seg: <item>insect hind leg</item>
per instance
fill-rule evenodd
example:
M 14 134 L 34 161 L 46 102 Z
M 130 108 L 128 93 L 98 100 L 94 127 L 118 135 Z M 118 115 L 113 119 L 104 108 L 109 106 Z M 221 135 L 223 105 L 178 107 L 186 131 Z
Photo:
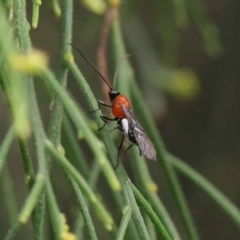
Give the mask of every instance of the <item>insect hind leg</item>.
M 128 150 L 129 152 L 130 148 L 135 144 L 131 144 L 131 146 L 130 144 L 126 150 L 125 149 L 121 157 L 122 160 L 123 156 L 127 153 Z
M 120 151 L 121 150 L 124 138 L 124 136 L 123 134 L 119 147 L 118 148 L 117 161 L 115 165 L 114 164 L 114 169 L 116 169 L 116 167 L 117 167 L 119 163 L 119 159 Z
M 123 135 L 123 137 L 120 144 L 118 151 L 118 155 L 116 165 L 115 163 L 114 169 L 116 169 L 119 164 L 119 163 L 127 152 L 129 149 L 130 151 L 130 149 L 134 144 L 129 145 L 127 149 L 123 151 L 123 153 L 121 157 L 119 157 L 121 148 L 122 146 L 123 141 L 124 137 Z
M 142 156 L 142 152 L 139 146 L 139 155 Z

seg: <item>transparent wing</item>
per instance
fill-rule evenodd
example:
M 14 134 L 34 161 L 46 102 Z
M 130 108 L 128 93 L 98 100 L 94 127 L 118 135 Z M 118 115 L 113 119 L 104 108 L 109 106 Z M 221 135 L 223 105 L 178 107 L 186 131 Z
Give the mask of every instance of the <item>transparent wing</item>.
M 156 160 L 156 152 L 154 146 L 150 140 L 145 133 L 143 128 L 137 120 L 134 115 L 131 109 L 126 107 L 123 105 L 122 104 L 122 108 L 127 118 L 129 123 L 129 127 L 131 127 L 133 131 L 133 133 L 135 137 L 141 152 L 149 159 L 154 160 Z

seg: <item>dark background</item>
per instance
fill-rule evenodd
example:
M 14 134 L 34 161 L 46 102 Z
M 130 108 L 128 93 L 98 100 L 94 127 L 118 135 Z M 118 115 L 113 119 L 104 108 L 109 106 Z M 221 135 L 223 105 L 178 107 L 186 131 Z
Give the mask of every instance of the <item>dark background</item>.
M 176 39 L 169 38 L 169 44 L 163 41 L 161 30 L 162 23 L 159 17 L 162 13 L 160 7 L 155 1 L 134 1 L 130 4 L 123 1 L 120 11 L 120 16 L 128 53 L 132 55 L 131 59 L 137 80 L 165 143 L 168 150 L 185 161 L 218 187 L 227 197 L 240 207 L 240 193 L 239 189 L 240 181 L 240 163 L 239 159 L 240 153 L 239 143 L 240 139 L 240 69 L 239 65 L 240 59 L 240 2 L 224 0 L 214 1 L 205 1 L 201 2 L 206 9 L 209 17 L 217 26 L 223 50 L 218 56 L 210 57 L 205 50 L 202 37 L 190 13 L 189 24 L 186 28 L 176 30 Z M 236 225 L 208 196 L 184 177 L 179 176 L 197 228 L 201 239 L 231 240 L 240 239 L 239 229 Z M 77 1 L 74 2 L 73 42 L 77 47 L 81 48 L 92 62 L 96 64 L 96 51 L 98 46 L 103 17 L 90 12 Z M 43 1 L 41 8 L 39 25 L 36 30 L 30 30 L 33 46 L 47 52 L 50 57 L 50 66 L 54 69 L 56 65 L 59 36 L 59 20 L 53 14 L 48 5 Z M 193 97 L 187 100 L 176 97 L 160 87 L 156 90 L 156 82 L 161 82 L 161 72 L 166 68 L 175 71 L 179 69 L 190 68 L 196 75 L 200 84 L 200 91 Z M 18 197 L 19 207 L 23 203 L 28 190 L 23 181 L 24 173 L 17 144 L 15 142 L 9 157 L 9 163 L 14 182 L 14 189 Z M 151 173 L 154 179 L 159 186 L 159 194 L 168 208 L 174 220 L 180 223 L 167 190 L 154 166 L 150 164 Z M 76 55 L 76 59 L 97 98 L 101 98 L 100 86 L 96 74 Z M 36 86 L 42 117 L 47 126 L 49 118 L 48 106 L 51 100 L 47 95 L 42 83 L 36 80 Z M 2 140 L 11 121 L 2 92 L 0 92 L 0 109 L 1 113 L 0 124 L 0 134 Z M 81 105 L 87 110 L 87 105 L 75 82 L 69 77 L 68 85 L 71 92 L 78 100 Z M 153 65 L 148 64 L 148 53 L 141 63 L 138 56 L 144 56 L 147 50 L 150 55 L 155 61 Z M 108 51 L 110 76 L 114 76 L 114 67 L 111 63 L 111 51 Z M 146 37 L 147 41 L 138 38 L 135 31 L 140 23 L 140 32 Z M 145 70 L 151 74 L 143 77 L 141 64 L 145 65 Z M 67 209 L 67 199 L 64 192 L 62 201 Z M 31 12 L 30 4 L 28 8 L 29 20 Z M 55 180 L 57 185 L 65 184 Z M 3 226 L 4 233 L 7 229 L 7 225 Z M 129 29 L 133 32 L 130 36 Z M 138 48 L 133 48 L 134 43 Z

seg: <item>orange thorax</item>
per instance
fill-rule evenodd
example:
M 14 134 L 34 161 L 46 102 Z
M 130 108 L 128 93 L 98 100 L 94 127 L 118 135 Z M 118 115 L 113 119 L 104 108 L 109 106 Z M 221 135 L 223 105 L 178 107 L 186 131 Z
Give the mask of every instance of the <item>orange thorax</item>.
M 124 118 L 126 117 L 123 111 L 121 106 L 123 105 L 127 107 L 128 108 L 130 108 L 130 104 L 128 98 L 126 96 L 122 95 L 118 95 L 118 97 L 117 95 L 113 102 L 112 109 L 112 114 L 116 117 Z

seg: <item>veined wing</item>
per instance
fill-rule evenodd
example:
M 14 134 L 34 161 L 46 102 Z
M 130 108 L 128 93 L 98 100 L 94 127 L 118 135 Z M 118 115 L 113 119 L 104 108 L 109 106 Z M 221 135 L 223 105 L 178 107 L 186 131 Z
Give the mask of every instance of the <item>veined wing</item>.
M 156 160 L 156 152 L 154 146 L 150 140 L 145 133 L 143 128 L 137 120 L 133 113 L 131 109 L 126 107 L 123 105 L 122 104 L 122 108 L 127 118 L 129 123 L 129 127 L 131 128 L 133 133 L 135 137 L 141 152 L 149 159 L 154 160 Z

